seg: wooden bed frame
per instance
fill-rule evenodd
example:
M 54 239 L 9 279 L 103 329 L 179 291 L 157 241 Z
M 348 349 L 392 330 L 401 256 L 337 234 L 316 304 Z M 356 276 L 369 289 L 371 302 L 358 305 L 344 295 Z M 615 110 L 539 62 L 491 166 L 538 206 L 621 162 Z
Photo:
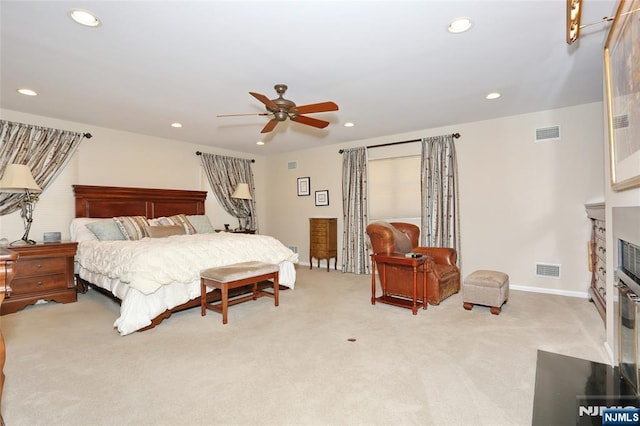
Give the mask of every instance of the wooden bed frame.
M 204 204 L 207 195 L 207 191 L 138 188 L 102 186 L 73 185 L 75 200 L 75 215 L 78 219 L 82 217 L 95 218 L 109 218 L 117 216 L 132 216 L 139 215 L 154 218 L 179 214 L 194 215 L 206 214 Z M 153 328 L 173 313 L 200 305 L 200 296 L 164 312 L 153 319 L 150 325 L 137 331 L 143 331 Z M 78 291 L 82 293 L 86 292 L 89 286 L 120 303 L 119 299 L 110 292 L 84 280 L 77 276 Z M 221 294 L 219 290 L 215 290 L 207 294 L 207 302 L 215 302 L 221 300 Z M 247 288 L 240 288 L 229 297 L 247 293 Z M 271 283 L 260 283 L 259 287 L 263 288 Z

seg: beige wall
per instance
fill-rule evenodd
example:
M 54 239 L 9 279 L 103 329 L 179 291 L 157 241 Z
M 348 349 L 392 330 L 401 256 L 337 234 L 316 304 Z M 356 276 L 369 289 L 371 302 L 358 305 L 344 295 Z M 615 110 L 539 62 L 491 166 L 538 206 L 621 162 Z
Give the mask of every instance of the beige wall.
M 384 137 L 266 157 L 226 152 L 207 147 L 8 111 L 0 111 L 5 119 L 92 133 L 94 138 L 84 141 L 68 167 L 48 191 L 42 195 L 35 211 L 31 236 L 39 240 L 44 231 L 60 231 L 68 238 L 68 225 L 73 215 L 72 183 L 209 190 L 208 184 L 203 177 L 196 150 L 256 159 L 254 170 L 261 231 L 278 237 L 285 245 L 298 247 L 302 264 L 308 265 L 308 218 L 313 217 L 335 217 L 339 219 L 339 267 L 341 263 L 342 223 L 341 180 L 342 156 L 337 152 L 341 148 L 377 144 L 459 131 L 463 136 L 456 141 L 460 176 L 463 275 L 481 267 L 509 272 L 512 286 L 572 295 L 585 295 L 588 285 L 586 246 L 589 235 L 589 224 L 583 204 L 604 198 L 602 124 L 602 104 L 594 103 L 580 106 Z M 11 240 L 20 238 L 23 228 L 18 213 L 0 217 L 0 235 Z M 534 128 L 561 125 L 562 141 L 534 143 Z M 206 209 L 215 227 L 234 222 L 218 205 L 210 192 Z M 539 278 L 534 275 L 535 262 L 562 264 L 562 279 Z M 297 177 L 311 177 L 311 196 L 301 197 L 296 196 Z M 314 205 L 314 191 L 329 190 L 330 206 L 318 207 Z M 419 152 L 419 143 L 397 149 Z M 288 170 L 288 163 L 296 161 L 298 169 Z
M 299 246 L 300 262 L 308 262 L 308 217 L 339 217 L 339 266 L 341 262 L 342 225 L 341 182 L 342 157 L 338 149 L 405 140 L 447 133 L 460 132 L 462 137 L 456 141 L 460 180 L 463 275 L 477 269 L 495 269 L 508 272 L 512 286 L 562 294 L 586 296 L 590 275 L 587 269 L 587 244 L 590 230 L 583 203 L 604 200 L 601 102 L 574 107 L 403 134 L 284 154 L 268 158 L 269 204 L 269 230 L 289 246 Z M 561 141 L 534 143 L 535 128 L 561 125 Z M 543 278 L 535 276 L 535 262 L 561 264 L 562 279 Z M 311 177 L 311 197 L 297 197 L 296 192 L 296 178 L 305 176 Z M 313 192 L 327 188 L 330 193 L 330 207 L 314 207 Z M 419 143 L 397 147 L 404 154 L 421 152 Z M 288 170 L 287 164 L 294 161 L 298 163 L 297 170 Z M 379 149 L 369 151 L 379 156 Z
M 63 238 L 69 238 L 69 224 L 75 213 L 72 184 L 122 186 L 150 188 L 165 188 L 209 191 L 205 208 L 215 228 L 222 228 L 225 222 L 237 227 L 237 220 L 228 215 L 219 205 L 202 170 L 199 157 L 194 154 L 199 151 L 257 159 L 253 165 L 254 177 L 258 183 L 264 179 L 265 161 L 260 157 L 171 140 L 146 136 L 78 123 L 58 120 L 6 110 L 0 110 L 2 119 L 75 131 L 92 133 L 93 138 L 83 140 L 78 150 L 66 168 L 48 190 L 41 195 L 34 211 L 34 219 L 30 234 L 31 239 L 42 240 L 43 231 L 61 231 Z M 12 241 L 20 238 L 24 231 L 23 224 L 18 212 L 0 218 L 0 236 Z M 265 222 L 266 206 L 259 206 L 258 213 L 261 225 Z M 265 187 L 258 185 L 255 196 L 257 200 L 264 198 Z

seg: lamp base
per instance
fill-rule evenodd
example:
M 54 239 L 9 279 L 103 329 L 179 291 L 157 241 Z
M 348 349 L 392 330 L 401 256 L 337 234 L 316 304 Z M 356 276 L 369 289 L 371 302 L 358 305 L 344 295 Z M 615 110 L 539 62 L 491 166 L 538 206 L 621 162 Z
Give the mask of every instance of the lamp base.
M 33 245 L 37 243 L 33 240 L 27 239 L 19 239 L 21 240 L 17 240 L 10 243 L 10 246 L 19 245 Z

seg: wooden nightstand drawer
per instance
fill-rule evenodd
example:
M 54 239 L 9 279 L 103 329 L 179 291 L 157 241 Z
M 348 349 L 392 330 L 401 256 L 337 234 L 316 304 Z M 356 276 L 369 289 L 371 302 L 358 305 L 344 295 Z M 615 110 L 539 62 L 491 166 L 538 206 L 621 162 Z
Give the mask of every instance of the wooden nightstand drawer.
M 74 278 L 73 263 L 78 243 L 72 242 L 63 242 L 59 243 L 42 243 L 14 246 L 10 248 L 19 254 L 15 267 L 16 273 L 11 285 L 12 289 L 10 296 L 5 298 L 0 307 L 0 315 L 10 314 L 18 311 L 41 300 L 63 303 L 71 303 L 77 301 L 77 295 Z
M 28 276 L 59 273 L 65 273 L 67 262 L 64 257 L 59 257 L 57 258 L 39 258 L 20 260 L 17 264 L 17 270 L 16 275 L 19 277 L 24 276 Z
M 67 289 L 67 276 L 62 272 L 61 274 L 54 274 L 39 276 L 35 276 L 23 278 L 17 278 L 12 281 L 12 291 L 9 298 L 19 295 L 36 293 L 54 290 Z

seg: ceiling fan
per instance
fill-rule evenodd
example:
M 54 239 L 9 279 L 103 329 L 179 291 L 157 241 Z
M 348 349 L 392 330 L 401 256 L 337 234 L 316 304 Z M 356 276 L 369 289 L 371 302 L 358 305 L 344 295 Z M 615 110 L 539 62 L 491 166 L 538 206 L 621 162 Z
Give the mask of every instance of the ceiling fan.
M 266 96 L 262 94 L 254 92 L 248 92 L 265 105 L 267 112 L 261 113 L 235 114 L 218 115 L 217 117 L 242 116 L 245 115 L 257 115 L 272 116 L 271 120 L 266 124 L 260 133 L 267 133 L 273 130 L 278 123 L 284 121 L 288 118 L 295 122 L 319 128 L 326 128 L 330 123 L 326 121 L 308 117 L 302 114 L 318 113 L 321 112 L 336 111 L 339 109 L 337 104 L 331 101 L 297 106 L 294 102 L 283 97 L 288 87 L 286 84 L 277 84 L 274 87 L 279 96 L 275 99 L 270 99 Z

